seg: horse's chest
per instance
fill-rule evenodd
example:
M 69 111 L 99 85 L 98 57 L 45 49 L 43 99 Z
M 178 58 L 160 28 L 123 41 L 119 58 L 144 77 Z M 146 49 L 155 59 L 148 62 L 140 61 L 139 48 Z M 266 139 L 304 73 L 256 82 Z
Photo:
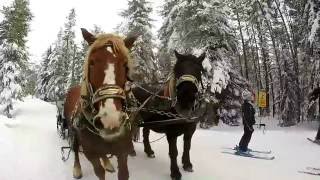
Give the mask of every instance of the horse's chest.
M 109 154 L 113 154 L 115 155 L 121 152 L 122 152 L 122 150 L 128 149 L 127 146 L 129 141 L 128 139 L 124 139 L 121 141 L 119 141 L 112 143 L 107 142 L 100 137 L 94 134 L 93 134 L 86 129 L 83 129 L 79 131 L 78 130 L 80 143 L 83 148 L 84 151 L 87 152 L 97 154 L 104 154 L 102 155 Z

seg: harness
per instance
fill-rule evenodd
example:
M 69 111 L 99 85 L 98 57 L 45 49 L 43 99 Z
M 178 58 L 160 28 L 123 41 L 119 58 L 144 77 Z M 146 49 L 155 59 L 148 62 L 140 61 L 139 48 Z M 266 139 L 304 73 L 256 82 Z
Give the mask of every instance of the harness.
M 166 120 L 146 122 L 139 121 L 139 126 L 144 127 L 153 126 L 157 126 L 173 124 L 186 123 L 193 123 L 198 121 L 199 117 L 185 117 L 181 115 L 176 113 L 168 112 L 170 108 L 174 108 L 177 101 L 176 90 L 177 87 L 183 82 L 190 82 L 194 84 L 197 88 L 198 91 L 199 89 L 199 82 L 196 77 L 195 77 L 191 75 L 184 75 L 177 79 L 171 74 L 170 74 L 168 78 L 165 82 L 166 82 L 159 91 L 155 92 L 155 93 L 148 90 L 136 83 L 134 83 L 135 86 L 151 95 L 148 97 L 157 97 L 157 101 L 161 100 L 161 99 L 165 101 L 171 101 L 171 105 L 165 110 L 161 110 L 160 111 L 158 107 L 147 107 L 143 106 L 143 107 L 140 106 L 139 111 L 147 112 L 155 114 L 167 116 L 167 117 L 171 119 Z M 194 110 L 196 110 L 199 104 L 200 99 L 198 93 L 196 99 L 193 109 Z M 141 104 L 136 98 L 132 92 L 132 98 L 136 105 L 142 105 Z M 133 107 L 132 109 L 132 107 L 127 110 L 130 111 L 134 111 L 138 108 Z M 165 90 L 163 96 L 158 94 L 161 90 Z M 150 103 L 153 104 L 155 103 Z
M 93 133 L 102 137 L 101 129 L 97 128 L 95 121 L 99 118 L 98 111 L 93 105 L 97 103 L 102 100 L 111 99 L 119 99 L 124 101 L 123 109 L 126 110 L 126 91 L 121 87 L 117 85 L 113 84 L 107 84 L 103 85 L 94 92 L 91 84 L 89 81 L 89 65 L 87 60 L 84 65 L 84 73 L 83 80 L 81 84 L 81 96 L 80 101 L 77 105 L 76 110 L 72 119 L 74 119 L 73 122 L 74 126 L 81 129 L 86 128 Z M 117 135 L 120 131 L 121 133 L 131 131 L 131 123 L 129 117 L 125 111 L 121 111 L 121 120 L 119 129 L 110 133 L 110 137 L 103 137 L 105 140 L 108 139 L 111 141 L 115 138 L 112 134 L 116 136 L 120 136 L 120 134 Z M 108 42 L 104 45 L 107 49 L 110 48 L 113 52 L 117 52 L 116 48 L 114 48 L 114 44 Z
M 145 105 L 154 97 L 159 97 L 166 100 L 171 101 L 171 108 L 173 108 L 177 101 L 176 90 L 179 85 L 184 82 L 190 82 L 194 84 L 199 92 L 199 82 L 195 76 L 191 75 L 183 75 L 177 79 L 171 73 L 166 81 L 166 85 L 168 89 L 169 93 L 166 94 L 165 92 L 163 96 L 157 94 L 163 89 L 155 93 L 152 93 L 136 83 L 132 83 L 137 87 L 149 93 L 151 95 L 142 103 L 136 103 L 129 108 L 128 105 L 127 98 L 134 99 L 135 102 L 138 102 L 131 91 L 131 89 L 126 90 L 116 85 L 104 85 L 98 89 L 94 92 L 91 84 L 87 81 L 83 81 L 85 84 L 88 93 L 87 96 L 81 96 L 80 106 L 81 112 L 89 126 L 83 126 L 81 122 L 81 115 L 74 123 L 76 127 L 86 128 L 93 133 L 100 136 L 99 129 L 95 125 L 95 120 L 98 113 L 97 109 L 93 105 L 101 100 L 113 98 L 120 99 L 125 101 L 123 109 L 124 109 L 124 115 L 121 121 L 120 129 L 127 131 L 131 131 L 133 120 L 137 113 L 141 111 L 149 112 L 167 116 L 172 119 L 160 122 L 148 122 L 156 125 L 167 124 L 184 123 L 197 122 L 198 117 L 184 117 L 179 114 L 171 113 L 166 111 L 154 109 L 146 108 Z M 199 104 L 199 96 L 197 93 L 197 97 L 193 109 L 197 109 L 197 105 Z M 146 123 L 140 122 L 139 126 L 147 125 Z M 128 113 L 130 112 L 130 118 Z
M 177 79 L 176 86 L 177 88 L 181 83 L 186 82 L 190 82 L 194 84 L 196 87 L 198 91 L 199 89 L 199 83 L 197 79 L 197 78 L 192 75 L 182 75 L 181 77 Z

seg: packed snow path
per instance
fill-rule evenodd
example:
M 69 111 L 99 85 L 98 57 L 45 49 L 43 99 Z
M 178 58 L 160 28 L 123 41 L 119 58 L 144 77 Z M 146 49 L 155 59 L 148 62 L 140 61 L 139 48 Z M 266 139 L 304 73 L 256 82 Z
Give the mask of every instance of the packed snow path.
M 229 127 L 222 125 L 209 130 L 204 130 L 198 129 L 193 137 L 191 152 L 191 160 L 194 166 L 195 173 L 189 173 L 185 172 L 180 168 L 183 176 L 183 180 L 268 180 L 272 179 L 277 180 L 318 180 L 320 176 L 315 176 L 298 173 L 299 170 L 303 170 L 308 166 L 316 167 L 320 168 L 320 146 L 312 143 L 306 140 L 307 137 L 314 137 L 316 133 L 316 127 L 312 128 L 307 128 L 312 124 L 307 124 L 302 127 L 282 128 L 273 128 L 264 134 L 258 128 L 254 133 L 250 147 L 254 149 L 263 150 L 271 150 L 276 159 L 271 161 L 261 160 L 235 156 L 221 153 L 223 147 L 232 147 L 237 144 L 242 134 L 241 127 Z M 73 154 L 67 162 L 61 161 L 60 147 L 67 144 L 59 138 L 56 129 L 56 110 L 54 105 L 35 99 L 29 97 L 23 102 L 16 103 L 15 119 L 12 120 L 0 115 L 0 155 L 1 159 L 0 170 L 0 180 L 57 180 L 72 180 L 72 174 Z M 170 176 L 168 151 L 168 147 L 165 137 L 161 141 L 151 144 L 156 154 L 156 159 L 151 159 L 147 158 L 143 151 L 143 145 L 137 142 L 135 146 L 137 153 L 137 157 L 129 157 L 129 161 L 130 180 L 169 180 Z M 91 164 L 81 154 L 81 161 L 84 180 L 96 180 Z M 178 145 L 179 153 L 179 162 L 181 168 L 182 139 L 180 136 Z M 111 180 L 116 180 L 116 173 L 113 174 L 107 173 L 106 179 Z M 163 136 L 159 134 L 152 134 L 150 140 Z M 115 167 L 118 166 L 114 157 L 112 160 Z

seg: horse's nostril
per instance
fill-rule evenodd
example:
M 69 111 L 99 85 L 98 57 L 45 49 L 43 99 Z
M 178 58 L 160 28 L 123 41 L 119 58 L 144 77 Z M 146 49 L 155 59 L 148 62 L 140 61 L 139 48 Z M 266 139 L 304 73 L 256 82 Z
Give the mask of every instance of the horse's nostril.
M 100 119 L 101 118 L 95 118 L 93 124 L 95 128 L 99 129 L 103 129 L 103 125 Z

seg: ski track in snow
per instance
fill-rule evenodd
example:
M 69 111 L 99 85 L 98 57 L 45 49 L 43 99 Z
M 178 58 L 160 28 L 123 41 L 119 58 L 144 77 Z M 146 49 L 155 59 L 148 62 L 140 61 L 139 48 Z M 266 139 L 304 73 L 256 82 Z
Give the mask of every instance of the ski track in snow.
M 222 147 L 232 147 L 236 145 L 241 137 L 242 133 L 242 127 L 228 127 L 224 125 L 207 130 L 198 129 L 193 137 L 191 152 L 191 160 L 193 164 L 195 172 L 191 173 L 187 173 L 182 170 L 181 159 L 183 143 L 182 137 L 179 137 L 178 144 L 178 148 L 179 152 L 178 161 L 183 180 L 279 180 L 318 180 L 320 176 L 315 176 L 298 173 L 299 170 L 302 170 L 309 166 L 320 168 L 320 146 L 314 144 L 308 141 L 305 137 L 314 137 L 316 133 L 316 123 L 314 128 L 306 128 L 301 126 L 289 128 L 276 128 L 273 130 L 267 130 L 265 135 L 261 130 L 256 129 L 253 135 L 250 148 L 261 150 L 271 150 L 276 159 L 271 161 L 262 160 L 236 156 L 220 153 L 223 151 Z M 16 104 L 15 119 L 8 119 L 4 116 L 0 114 L 0 156 L 1 160 L 0 169 L 0 180 L 57 180 L 73 180 L 72 176 L 73 154 L 66 163 L 61 160 L 60 146 L 66 145 L 66 142 L 60 139 L 56 130 L 56 109 L 54 105 L 29 97 L 23 101 Z M 168 155 L 168 145 L 164 137 L 161 141 L 151 144 L 156 155 L 156 159 L 148 159 L 144 153 L 142 143 L 135 143 L 135 147 L 137 152 L 137 157 L 129 157 L 128 163 L 130 175 L 130 180 L 170 180 L 170 163 Z M 83 155 L 80 154 L 84 180 L 96 180 L 91 164 L 87 161 Z M 117 173 L 107 173 L 106 179 L 111 180 L 117 180 Z M 161 134 L 152 133 L 150 139 L 153 140 L 163 135 Z M 116 159 L 112 158 L 113 165 L 117 167 Z

